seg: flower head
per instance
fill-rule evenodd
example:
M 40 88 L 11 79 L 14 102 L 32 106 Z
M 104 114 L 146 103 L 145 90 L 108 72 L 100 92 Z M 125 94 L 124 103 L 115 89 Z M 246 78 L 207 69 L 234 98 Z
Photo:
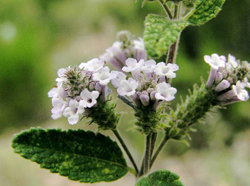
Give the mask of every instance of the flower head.
M 176 77 L 174 71 L 178 70 L 179 67 L 175 64 L 167 64 L 167 65 L 163 62 L 156 64 L 155 60 L 150 60 L 146 61 L 142 60 L 138 61 L 132 58 L 126 59 L 126 65 L 121 69 L 126 73 L 117 72 L 116 77 L 111 81 L 113 85 L 117 88 L 117 91 L 120 96 L 124 96 L 133 101 L 136 106 L 139 107 L 143 106 L 145 107 L 150 105 L 151 109 L 156 109 L 158 104 L 163 101 L 170 101 L 174 99 L 174 96 L 177 91 L 175 88 L 171 87 L 167 82 L 170 78 Z M 129 76 L 128 80 L 127 80 L 126 76 Z
M 207 88 L 214 90 L 215 94 L 217 95 L 217 99 L 219 102 L 219 104 L 228 104 L 233 103 L 239 101 L 245 101 L 249 99 L 249 97 L 248 93 L 245 89 L 249 84 L 248 79 L 250 76 L 250 63 L 243 61 L 242 63 L 233 56 L 229 54 L 227 60 L 226 58 L 222 60 L 217 54 L 213 54 L 211 58 L 205 56 L 205 60 L 207 60 L 206 62 L 208 63 L 207 61 L 211 60 L 212 66 L 209 62 L 211 69 L 208 81 L 207 82 Z M 219 66 L 220 62 L 222 64 L 224 61 L 224 65 Z M 217 63 L 217 68 L 213 67 L 215 66 L 213 65 Z
M 100 56 L 103 60 L 110 64 L 119 71 L 122 71 L 122 68 L 126 65 L 125 63 L 128 58 L 133 58 L 140 62 L 141 59 L 146 60 L 147 60 L 147 54 L 146 50 L 144 46 L 144 43 L 142 39 L 137 40 L 133 39 L 133 36 L 127 31 L 122 31 L 117 34 L 118 40 L 119 41 L 114 42 L 112 46 L 105 51 L 107 52 Z
M 98 101 L 105 102 L 109 92 L 107 85 L 111 80 L 115 76 L 116 72 L 110 72 L 110 69 L 108 67 L 104 67 L 104 61 L 96 58 L 91 60 L 86 63 L 82 63 L 78 66 L 59 69 L 58 74 L 59 77 L 56 79 L 57 83 L 57 87 L 53 88 L 48 92 L 48 96 L 52 98 L 53 109 L 51 110 L 53 119 L 57 119 L 63 116 L 68 118 L 68 122 L 71 124 L 76 124 L 79 120 L 79 118 L 83 116 L 87 109 L 89 114 L 94 106 L 98 106 Z

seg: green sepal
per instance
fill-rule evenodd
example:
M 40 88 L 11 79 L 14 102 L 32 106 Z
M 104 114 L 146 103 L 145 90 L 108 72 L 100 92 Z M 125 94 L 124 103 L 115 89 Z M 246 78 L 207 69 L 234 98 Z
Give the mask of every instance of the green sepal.
M 192 13 L 188 19 L 188 21 L 191 25 L 195 26 L 199 26 L 204 24 L 210 20 L 216 17 L 221 10 L 223 5 L 225 2 L 225 0 L 201 0 Z
M 188 22 L 183 20 L 170 20 L 167 18 L 162 16 L 151 14 L 149 14 L 146 18 L 145 22 L 144 41 L 147 52 L 150 57 L 154 58 L 158 58 L 165 54 L 167 51 L 170 45 L 176 41 L 180 33 L 188 24 Z
M 140 178 L 136 185 L 137 186 L 184 186 L 179 180 L 179 176 L 174 173 L 171 172 L 167 170 L 159 170 L 150 174 L 146 177 Z
M 103 102 L 100 100 L 97 105 L 97 106 L 90 108 L 90 112 L 88 116 L 88 117 L 92 119 L 91 123 L 90 121 L 90 124 L 94 122 L 95 123 L 97 124 L 99 129 L 102 130 L 112 130 L 116 128 L 119 122 L 120 118 L 120 114 L 116 113 L 114 109 L 115 109 L 116 105 L 109 100 Z
M 110 138 L 100 134 L 96 134 L 90 131 L 75 130 L 62 131 L 58 129 L 50 129 L 46 130 L 33 128 L 27 131 L 24 131 L 17 135 L 15 137 L 12 142 L 12 146 L 15 152 L 19 154 L 23 157 L 39 164 L 41 168 L 49 169 L 53 173 L 58 173 L 63 176 L 67 176 L 70 180 L 76 180 L 81 182 L 92 183 L 104 181 L 108 182 L 116 180 L 124 176 L 128 171 L 128 167 L 121 151 L 116 142 L 113 142 Z

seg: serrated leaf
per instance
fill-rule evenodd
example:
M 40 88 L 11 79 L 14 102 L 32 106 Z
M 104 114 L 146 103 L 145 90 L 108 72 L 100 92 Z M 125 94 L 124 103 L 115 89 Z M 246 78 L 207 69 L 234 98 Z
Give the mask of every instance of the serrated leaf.
M 219 12 L 220 12 L 223 5 L 225 1 L 226 0 L 202 0 L 197 6 L 195 10 L 194 10 L 192 15 L 188 18 L 188 22 L 192 25 L 197 26 L 204 24 L 210 20 L 216 17 Z
M 141 178 L 137 183 L 136 186 L 184 186 L 179 180 L 179 176 L 174 173 L 171 172 L 167 170 L 159 170 L 150 174 L 146 177 Z
M 159 16 L 160 15 L 149 14 L 146 19 L 145 23 L 144 40 L 145 45 L 148 55 L 153 58 L 158 58 L 165 54 L 167 51 L 170 45 L 176 41 L 180 33 L 188 24 L 188 22 L 181 20 L 170 20 L 165 17 Z
M 49 169 L 53 173 L 58 173 L 63 176 L 67 176 L 70 180 L 77 180 L 81 182 L 89 182 L 91 183 L 103 181 L 113 181 L 119 179 L 127 173 L 128 169 L 124 158 L 120 149 L 117 144 L 110 139 L 110 138 L 100 134 L 96 134 L 90 131 L 86 132 L 82 130 L 72 131 L 74 130 L 64 131 L 52 129 L 47 130 L 39 129 L 31 129 L 31 130 L 20 133 L 13 139 L 12 146 L 17 154 L 18 153 L 25 158 L 38 163 L 43 168 Z

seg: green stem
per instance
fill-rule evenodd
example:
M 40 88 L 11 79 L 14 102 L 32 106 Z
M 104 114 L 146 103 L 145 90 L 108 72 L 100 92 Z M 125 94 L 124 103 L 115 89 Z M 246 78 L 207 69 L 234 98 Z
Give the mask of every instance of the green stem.
M 175 3 L 174 16 L 174 18 L 177 18 L 179 10 L 179 3 Z
M 165 136 L 157 149 L 152 158 L 150 164 L 150 168 L 151 168 L 156 159 L 163 148 L 168 140 L 169 140 L 169 138 L 166 134 Z
M 138 175 L 138 171 L 139 172 L 136 164 L 129 150 L 123 140 L 119 133 L 115 128 L 114 130 L 112 130 L 115 135 L 119 141 L 123 148 L 130 160 L 134 167 L 136 174 L 137 175 Z
M 180 35 L 179 35 L 176 41 L 171 45 L 170 45 L 168 53 L 168 56 L 166 61 L 167 65 L 169 63 L 175 63 L 177 55 L 178 48 L 180 37 Z
M 173 16 L 169 8 L 166 3 L 162 0 L 159 0 L 160 3 L 163 7 L 165 11 L 170 19 L 173 19 Z
M 152 144 L 151 146 L 152 140 L 152 133 L 150 133 L 150 134 L 146 136 L 145 149 L 144 157 L 142 162 L 140 171 L 139 176 L 139 177 L 144 175 L 148 172 L 150 168 L 151 155 L 152 149 L 151 151 L 152 147 Z
M 158 134 L 155 132 L 152 133 L 151 143 L 151 147 L 150 158 L 152 158 L 153 153 L 156 141 L 157 137 Z
M 151 152 L 151 143 L 152 133 L 148 135 L 146 139 L 146 147 L 145 156 L 144 160 L 145 158 L 144 164 L 144 168 L 143 175 L 147 173 L 148 173 L 150 165 L 151 155 L 150 156 Z

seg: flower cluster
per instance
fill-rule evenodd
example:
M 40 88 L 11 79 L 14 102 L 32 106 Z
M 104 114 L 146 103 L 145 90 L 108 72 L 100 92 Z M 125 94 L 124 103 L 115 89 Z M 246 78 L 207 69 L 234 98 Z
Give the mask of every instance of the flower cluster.
M 125 65 L 125 61 L 129 58 L 134 58 L 138 61 L 142 59 L 146 60 L 147 58 L 147 51 L 145 50 L 144 43 L 142 39 L 137 40 L 133 38 L 131 34 L 127 31 L 122 31 L 118 33 L 118 41 L 114 42 L 112 46 L 106 50 L 106 53 L 102 54 L 100 58 L 103 58 L 107 63 L 112 65 L 116 70 L 121 71 L 122 69 Z
M 139 61 L 133 58 L 128 58 L 125 62 L 126 65 L 122 68 L 122 72 L 116 72 L 116 77 L 111 80 L 112 83 L 117 90 L 118 94 L 132 100 L 136 106 L 136 107 L 145 106 L 151 105 L 155 110 L 162 101 L 170 101 L 174 99 L 174 96 L 177 91 L 176 89 L 172 87 L 167 83 L 170 78 L 176 78 L 175 70 L 176 71 L 180 68 L 175 64 L 167 64 L 167 65 L 163 62 L 156 64 L 155 60 L 150 60 L 146 61 L 142 59 Z
M 220 56 L 217 54 L 213 54 L 210 56 L 206 55 L 204 58 L 205 62 L 209 64 L 211 67 L 209 78 L 207 82 L 207 88 L 210 88 L 214 90 L 217 96 L 217 101 L 223 105 L 233 103 L 239 101 L 247 101 L 249 98 L 248 92 L 244 88 L 250 88 L 250 84 L 247 79 L 250 78 L 250 64 L 245 61 L 242 62 L 238 60 L 233 56 L 229 54 L 227 59 L 225 56 Z
M 79 121 L 81 117 L 90 115 L 90 109 L 98 106 L 97 101 L 99 100 L 105 103 L 106 98 L 109 93 L 109 88 L 108 90 L 107 85 L 114 76 L 115 74 L 114 72 L 110 72 L 110 69 L 106 66 L 104 66 L 104 61 L 96 58 L 91 60 L 86 63 L 82 63 L 78 66 L 59 69 L 58 72 L 58 76 L 59 76 L 56 80 L 57 86 L 49 91 L 48 96 L 52 98 L 53 109 L 51 110 L 53 119 L 57 119 L 63 116 L 68 118 L 68 122 L 73 125 Z

